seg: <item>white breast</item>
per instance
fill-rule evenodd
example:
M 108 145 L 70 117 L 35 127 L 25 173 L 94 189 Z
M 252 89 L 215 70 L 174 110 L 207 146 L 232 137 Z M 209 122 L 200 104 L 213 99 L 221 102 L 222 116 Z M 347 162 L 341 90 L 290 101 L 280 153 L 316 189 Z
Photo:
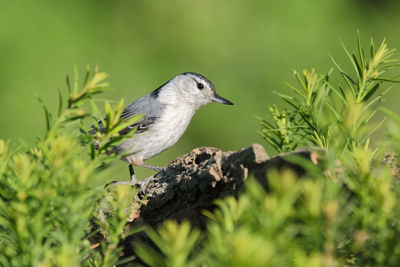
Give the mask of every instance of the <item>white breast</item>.
M 127 150 L 135 153 L 125 159 L 130 162 L 141 161 L 148 159 L 160 153 L 174 145 L 178 141 L 185 131 L 196 110 L 193 107 L 185 105 L 168 105 L 160 116 L 160 117 L 148 131 L 137 135 L 121 144 L 120 147 L 123 150 Z

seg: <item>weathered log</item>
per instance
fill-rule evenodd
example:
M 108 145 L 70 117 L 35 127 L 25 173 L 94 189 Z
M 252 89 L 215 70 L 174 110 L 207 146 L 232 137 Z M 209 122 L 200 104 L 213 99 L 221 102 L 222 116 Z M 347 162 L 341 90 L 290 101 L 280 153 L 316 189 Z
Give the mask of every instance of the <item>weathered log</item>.
M 304 169 L 291 160 L 297 157 L 309 160 L 314 163 L 318 163 L 319 155 L 315 149 L 305 149 L 269 158 L 261 145 L 254 144 L 249 147 L 236 151 L 224 152 L 220 149 L 209 147 L 196 148 L 189 153 L 172 161 L 168 166 L 156 174 L 145 186 L 142 193 L 136 197 L 135 204 L 139 207 L 130 217 L 127 226 L 127 230 L 143 225 L 156 227 L 168 219 L 180 221 L 189 220 L 193 226 L 201 228 L 205 227 L 206 219 L 202 214 L 202 210 L 213 210 L 215 206 L 215 200 L 224 198 L 228 196 L 236 196 L 244 187 L 246 178 L 251 174 L 268 190 L 267 174 L 269 169 L 279 169 L 290 168 L 300 176 L 304 174 Z M 152 246 L 151 242 L 144 232 L 139 232 L 126 238 L 122 241 L 124 249 L 124 257 L 132 255 L 134 243 L 140 242 Z
M 209 210 L 214 208 L 214 200 L 238 194 L 244 186 L 244 182 L 251 172 L 266 189 L 268 185 L 266 175 L 268 169 L 275 168 L 279 170 L 283 168 L 291 168 L 301 176 L 304 171 L 300 166 L 293 163 L 288 158 L 298 156 L 314 161 L 319 157 L 310 150 L 300 150 L 295 152 L 279 155 L 273 158 L 269 159 L 263 147 L 258 144 L 254 144 L 249 147 L 236 151 L 223 152 L 219 149 L 208 147 L 197 148 L 187 154 L 172 161 L 166 168 L 154 175 L 144 188 L 143 193 L 146 198 L 139 209 L 130 218 L 130 224 L 142 224 L 155 226 L 168 219 L 180 221 L 189 220 L 194 226 L 203 227 L 205 218 L 201 215 L 203 210 Z

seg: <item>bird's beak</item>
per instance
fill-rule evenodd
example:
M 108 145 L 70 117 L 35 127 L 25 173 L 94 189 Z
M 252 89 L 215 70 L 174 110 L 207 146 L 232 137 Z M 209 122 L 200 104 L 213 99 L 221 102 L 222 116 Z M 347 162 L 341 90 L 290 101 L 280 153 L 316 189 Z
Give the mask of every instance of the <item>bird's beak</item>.
M 215 95 L 211 97 L 211 99 L 213 102 L 217 102 L 222 104 L 231 105 L 235 105 L 232 102 L 220 96 L 216 93 L 215 94 Z

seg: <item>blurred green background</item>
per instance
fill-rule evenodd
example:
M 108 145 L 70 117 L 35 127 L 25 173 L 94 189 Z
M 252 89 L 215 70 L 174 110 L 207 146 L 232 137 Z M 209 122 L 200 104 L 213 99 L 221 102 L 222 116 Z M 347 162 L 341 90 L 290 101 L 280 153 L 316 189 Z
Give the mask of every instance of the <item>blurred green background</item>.
M 35 95 L 41 96 L 51 109 L 56 110 L 59 89 L 65 91 L 65 75 L 72 74 L 75 63 L 83 73 L 86 64 L 98 65 L 101 71 L 109 72 L 111 85 L 115 89 L 100 97 L 117 101 L 123 97 L 127 103 L 153 90 L 177 74 L 188 71 L 201 73 L 212 81 L 221 95 L 234 102 L 234 106 L 212 104 L 201 109 L 193 119 L 187 131 L 177 145 L 148 162 L 164 166 L 174 158 L 199 146 L 213 146 L 228 150 L 235 150 L 255 142 L 263 142 L 257 133 L 258 122 L 254 115 L 266 115 L 268 106 L 274 103 L 283 104 L 272 92 L 286 90 L 284 81 L 293 82 L 293 69 L 316 68 L 317 72 L 326 73 L 332 66 L 328 53 L 332 54 L 338 61 L 346 65 L 345 55 L 340 45 L 340 39 L 351 48 L 355 47 L 356 31 L 360 30 L 363 43 L 367 45 L 371 35 L 379 42 L 386 37 L 391 48 L 400 48 L 400 2 L 387 0 L 298 0 L 276 1 L 257 0 L 249 1 L 227 0 L 178 1 L 140 0 L 33 1 L 29 0 L 10 1 L 0 0 L 0 138 L 13 140 L 13 142 L 31 145 L 44 131 L 44 115 Z M 397 86 L 388 97 L 387 105 L 399 113 L 400 107 L 397 103 L 399 95 Z M 123 162 L 117 165 L 121 175 L 128 173 Z M 141 170 L 138 175 L 149 173 Z

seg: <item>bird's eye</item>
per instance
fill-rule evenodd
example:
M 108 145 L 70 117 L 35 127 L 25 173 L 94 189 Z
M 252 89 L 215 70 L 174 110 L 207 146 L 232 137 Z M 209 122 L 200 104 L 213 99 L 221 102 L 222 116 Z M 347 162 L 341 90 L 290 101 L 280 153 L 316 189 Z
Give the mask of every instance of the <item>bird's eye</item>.
M 198 89 L 202 90 L 204 87 L 205 86 L 201 83 L 197 83 L 197 85 Z

